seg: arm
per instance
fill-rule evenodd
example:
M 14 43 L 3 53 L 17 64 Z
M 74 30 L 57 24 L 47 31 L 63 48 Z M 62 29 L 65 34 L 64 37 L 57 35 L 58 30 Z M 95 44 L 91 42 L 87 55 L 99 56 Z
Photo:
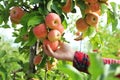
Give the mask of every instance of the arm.
M 54 52 L 52 51 L 49 45 L 43 45 L 44 52 L 49 56 L 53 57 L 57 59 L 69 61 L 73 62 L 73 66 L 80 71 L 88 73 L 88 69 L 87 71 L 89 64 L 88 56 L 85 54 L 81 52 L 75 51 L 68 45 L 70 44 L 64 43 L 60 43 L 60 48 Z
M 89 58 L 88 55 L 84 53 L 79 51 L 75 51 L 66 43 L 61 43 L 60 46 L 60 48 L 54 52 L 52 51 L 49 45 L 43 45 L 44 52 L 49 56 L 53 57 L 57 59 L 70 61 L 73 62 L 73 66 L 80 71 L 88 73 L 88 68 L 90 64 Z M 117 63 L 115 64 L 120 64 L 120 60 L 111 59 L 107 58 L 103 58 L 104 65 L 105 64 L 112 64 Z

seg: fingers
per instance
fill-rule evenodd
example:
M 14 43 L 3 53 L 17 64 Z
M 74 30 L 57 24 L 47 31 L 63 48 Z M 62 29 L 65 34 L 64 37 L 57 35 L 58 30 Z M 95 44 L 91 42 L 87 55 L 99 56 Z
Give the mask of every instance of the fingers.
M 43 45 L 43 48 L 46 55 L 53 57 L 53 53 L 54 53 L 50 47 L 49 45 Z

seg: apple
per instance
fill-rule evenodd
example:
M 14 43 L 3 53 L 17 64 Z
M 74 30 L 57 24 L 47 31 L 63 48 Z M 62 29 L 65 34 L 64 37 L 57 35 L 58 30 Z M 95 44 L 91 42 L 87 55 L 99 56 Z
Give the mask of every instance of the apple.
M 47 39 L 46 38 L 43 42 L 44 45 L 49 45 L 50 47 L 53 51 L 57 50 L 59 45 L 59 41 L 56 41 L 52 42 Z
M 10 18 L 12 22 L 12 23 L 19 24 L 21 19 L 25 13 L 23 9 L 19 7 L 13 7 L 10 11 Z
M 59 24 L 61 25 L 57 25 L 59 26 L 54 29 L 57 29 L 62 35 L 64 31 L 64 28 L 62 24 Z
M 76 27 L 79 32 L 83 32 L 87 30 L 89 26 L 88 25 L 83 18 L 79 18 L 76 22 Z
M 47 30 L 45 25 L 46 24 L 42 23 L 38 25 L 33 28 L 33 32 L 37 39 L 42 39 L 46 38 L 47 34 Z
M 66 13 L 71 12 L 72 8 L 72 0 L 66 0 L 66 4 L 62 7 L 62 11 Z
M 91 11 L 95 12 L 100 10 L 100 5 L 97 1 L 96 3 L 89 4 L 88 6 Z
M 48 28 L 49 27 L 51 29 L 55 29 L 57 27 L 61 24 L 61 20 L 58 14 L 54 13 L 49 13 L 45 18 L 45 22 Z
M 98 23 L 98 21 L 99 15 L 97 13 L 91 12 L 93 13 L 87 13 L 85 19 L 86 23 L 92 26 L 96 27 Z
M 51 41 L 55 41 L 60 40 L 61 36 L 61 34 L 58 30 L 54 29 L 52 31 L 51 29 L 49 33 L 48 34 L 48 39 Z
M 39 54 L 35 56 L 33 60 L 33 64 L 36 65 L 40 63 L 42 59 L 41 54 L 40 56 Z

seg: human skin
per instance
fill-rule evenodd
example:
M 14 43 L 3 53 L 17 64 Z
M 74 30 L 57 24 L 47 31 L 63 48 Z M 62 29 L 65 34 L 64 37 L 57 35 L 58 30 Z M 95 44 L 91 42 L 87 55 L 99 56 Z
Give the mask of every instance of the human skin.
M 49 45 L 43 45 L 44 52 L 45 52 L 48 56 L 53 57 L 60 60 L 73 61 L 75 52 L 72 48 L 72 47 L 67 44 L 68 43 L 60 42 L 60 48 L 59 48 L 55 51 L 52 50 Z

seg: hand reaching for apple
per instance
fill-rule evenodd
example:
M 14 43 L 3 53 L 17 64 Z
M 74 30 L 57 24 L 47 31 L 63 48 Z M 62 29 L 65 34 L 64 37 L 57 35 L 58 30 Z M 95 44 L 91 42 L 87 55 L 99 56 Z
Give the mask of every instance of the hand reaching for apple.
M 43 45 L 44 52 L 48 55 L 48 56 L 53 57 L 57 59 L 71 61 L 73 61 L 75 51 L 66 43 L 62 42 L 60 42 L 60 48 L 59 48 L 55 51 L 52 50 L 49 45 Z

